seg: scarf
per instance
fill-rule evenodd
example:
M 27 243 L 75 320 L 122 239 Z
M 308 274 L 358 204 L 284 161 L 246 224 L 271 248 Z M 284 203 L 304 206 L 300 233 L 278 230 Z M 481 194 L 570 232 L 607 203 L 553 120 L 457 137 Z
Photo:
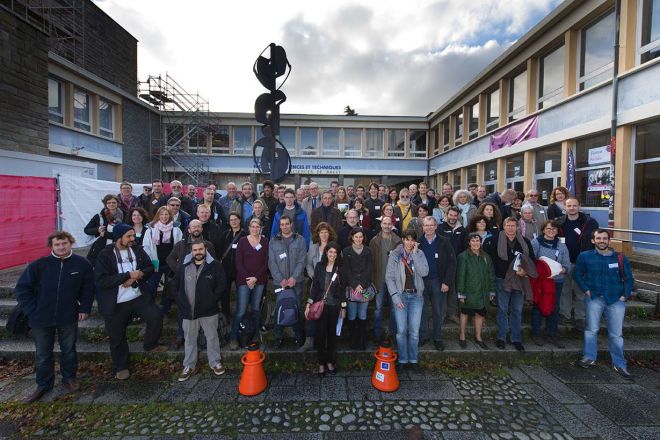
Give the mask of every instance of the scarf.
M 161 245 L 161 233 L 162 237 L 163 243 L 170 242 L 172 237 L 172 232 L 174 225 L 173 221 L 167 224 L 164 224 L 159 221 L 152 226 L 152 241 L 157 245 Z
M 107 224 L 113 224 L 122 223 L 123 221 L 123 212 L 121 209 L 117 208 L 114 214 L 108 209 L 106 208 L 102 210 L 102 216 L 105 220 Z
M 403 231 L 407 230 L 409 224 L 412 218 L 412 205 L 409 203 L 405 205 L 404 205 L 399 202 L 398 201 L 397 205 L 401 211 L 402 215 L 401 223 L 401 230 Z M 404 209 L 408 209 L 406 210 L 404 212 Z
M 553 249 L 557 249 L 559 241 L 559 240 L 556 236 L 554 240 L 548 240 L 543 237 L 545 236 L 540 236 L 536 238 L 540 246 L 547 248 Z
M 508 253 L 508 239 L 505 233 L 500 233 L 498 237 L 498 244 L 497 249 L 498 257 L 504 261 L 508 261 L 509 258 Z M 519 243 L 524 255 L 529 256 L 529 249 L 527 245 L 519 231 L 516 232 L 515 240 Z
M 461 214 L 462 220 L 462 225 L 467 226 L 468 222 L 468 212 L 471 206 L 470 202 L 465 204 L 457 203 L 457 207 L 459 208 Z M 446 211 L 445 214 L 446 216 Z
M 121 202 L 123 206 L 127 211 L 131 209 L 133 206 L 133 194 L 126 196 L 121 195 Z
M 519 228 L 522 236 L 526 236 L 526 225 L 528 224 L 532 224 L 532 226 L 535 222 L 535 220 L 534 219 L 530 220 L 529 221 L 523 218 L 522 217 L 519 221 Z

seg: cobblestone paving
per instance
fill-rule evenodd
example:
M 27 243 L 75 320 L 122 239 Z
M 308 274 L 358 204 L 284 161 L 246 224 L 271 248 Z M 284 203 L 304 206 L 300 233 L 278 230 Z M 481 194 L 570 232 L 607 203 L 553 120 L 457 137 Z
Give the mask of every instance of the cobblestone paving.
M 331 377 L 321 378 L 312 374 L 276 374 L 269 377 L 269 388 L 259 396 L 245 398 L 237 393 L 238 374 L 230 372 L 221 378 L 216 378 L 207 373 L 199 373 L 187 382 L 145 382 L 85 381 L 83 390 L 75 396 L 65 396 L 59 386 L 46 397 L 46 401 L 65 399 L 57 404 L 67 405 L 67 421 L 31 433 L 30 437 L 44 438 L 189 439 L 219 438 L 260 439 L 397 439 L 450 439 L 557 440 L 577 438 L 660 439 L 660 375 L 656 372 L 638 369 L 639 382 L 621 382 L 619 377 L 603 366 L 587 371 L 566 367 L 523 366 L 480 376 L 453 377 L 431 372 L 416 374 L 405 372 L 401 375 L 401 389 L 394 393 L 380 393 L 372 387 L 369 372 L 353 371 Z M 10 402 L 26 396 L 33 388 L 33 378 L 0 383 L 0 400 Z M 0 437 L 11 434 L 0 427 Z

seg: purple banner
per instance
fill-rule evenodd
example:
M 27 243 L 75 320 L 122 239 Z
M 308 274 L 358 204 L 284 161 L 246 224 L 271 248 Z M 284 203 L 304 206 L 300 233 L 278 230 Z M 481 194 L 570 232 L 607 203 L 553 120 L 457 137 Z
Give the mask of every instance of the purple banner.
M 538 117 L 534 116 L 533 118 L 527 119 L 496 132 L 490 136 L 490 152 L 496 151 L 502 148 L 509 147 L 529 139 L 532 139 L 538 137 Z

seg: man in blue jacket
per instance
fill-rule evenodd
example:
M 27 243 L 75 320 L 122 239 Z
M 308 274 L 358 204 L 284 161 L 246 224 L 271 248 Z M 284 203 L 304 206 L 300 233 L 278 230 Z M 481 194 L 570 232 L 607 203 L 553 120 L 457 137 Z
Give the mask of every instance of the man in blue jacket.
M 94 298 L 94 279 L 92 266 L 85 258 L 73 254 L 72 246 L 76 239 L 68 232 L 57 231 L 48 236 L 48 245 L 52 253 L 47 257 L 40 258 L 29 265 L 18 280 L 15 290 L 17 300 L 22 312 L 27 316 L 35 343 L 36 371 L 37 389 L 24 402 L 29 403 L 36 401 L 53 388 L 55 380 L 53 351 L 56 332 L 61 352 L 60 361 L 63 386 L 72 392 L 80 389 L 80 384 L 76 377 L 77 365 L 76 343 L 78 322 L 88 318 Z
M 595 249 L 582 252 L 577 259 L 574 272 L 574 279 L 585 294 L 586 323 L 584 333 L 584 344 L 583 357 L 576 364 L 585 369 L 596 365 L 597 354 L 597 339 L 601 316 L 605 313 L 607 321 L 607 327 L 610 353 L 614 370 L 626 379 L 631 379 L 624 356 L 622 331 L 625 312 L 625 301 L 632 296 L 633 277 L 630 265 L 626 257 L 622 255 L 621 262 L 619 255 L 609 248 L 610 240 L 608 232 L 602 229 L 596 229 L 593 234 L 592 239 Z

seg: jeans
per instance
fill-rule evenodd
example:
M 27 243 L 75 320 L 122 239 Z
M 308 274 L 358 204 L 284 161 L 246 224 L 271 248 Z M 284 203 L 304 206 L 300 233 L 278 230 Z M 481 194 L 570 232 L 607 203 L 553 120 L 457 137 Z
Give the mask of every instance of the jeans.
M 570 272 L 564 275 L 563 291 L 561 296 L 560 309 L 560 313 L 564 318 L 569 319 L 571 318 L 571 312 L 573 312 L 573 316 L 576 320 L 581 319 L 585 319 L 585 313 L 584 292 L 580 289 L 578 284 L 573 280 L 573 268 Z
M 524 299 L 523 292 L 514 290 L 508 292 L 503 289 L 504 279 L 496 278 L 497 284 L 497 302 L 498 306 L 497 315 L 497 340 L 505 340 L 510 328 L 511 332 L 511 342 L 522 342 L 521 333 L 521 321 Z
M 597 357 L 597 339 L 600 323 L 600 319 L 604 311 L 607 322 L 609 349 L 613 366 L 622 368 L 626 368 L 627 364 L 624 355 L 624 343 L 622 335 L 623 322 L 625 314 L 625 303 L 619 300 L 608 306 L 602 296 L 593 296 L 584 298 L 586 313 L 586 319 L 584 335 L 584 346 L 583 357 L 596 361 Z
M 237 340 L 238 325 L 245 315 L 248 305 L 249 304 L 255 318 L 254 325 L 258 332 L 259 328 L 260 310 L 261 299 L 265 286 L 266 285 L 257 285 L 251 290 L 246 284 L 238 286 L 237 291 L 237 297 L 236 314 L 231 327 L 230 340 Z
M 375 299 L 374 322 L 374 335 L 377 340 L 382 339 L 383 327 L 383 310 L 386 305 L 392 307 L 392 302 L 385 282 L 383 282 L 377 294 Z M 388 323 L 388 331 L 389 335 L 396 335 L 396 323 L 393 312 L 391 311 Z
M 424 279 L 424 303 L 420 331 L 420 337 L 423 341 L 429 339 L 429 324 L 432 314 L 433 326 L 433 341 L 442 341 L 442 322 L 444 318 L 443 313 L 446 297 L 449 292 L 445 293 L 441 292 L 441 282 L 437 279 Z
M 302 313 L 299 313 L 298 319 L 296 323 L 292 326 L 294 333 L 296 339 L 302 339 L 304 336 L 304 328 L 303 321 L 304 317 Z M 303 282 L 298 282 L 294 287 L 295 292 L 298 300 L 299 311 L 301 311 L 301 303 L 303 288 Z M 281 339 L 282 337 L 284 327 L 276 324 L 274 327 L 273 333 L 276 340 Z
M 171 273 L 171 272 L 167 265 L 162 260 L 159 265 L 159 270 L 151 275 L 147 281 L 148 290 L 152 298 L 155 300 L 157 293 L 158 286 L 164 274 L 167 281 Z M 164 289 L 163 294 L 161 301 L 161 309 L 165 315 L 167 314 L 171 308 L 172 302 Z
M 419 351 L 418 347 L 419 337 L 419 331 L 424 301 L 423 297 L 413 293 L 402 293 L 401 298 L 404 306 L 402 310 L 398 306 L 393 306 L 394 314 L 397 326 L 397 332 L 396 336 L 399 359 L 399 363 L 403 364 L 410 363 L 417 363 Z
M 361 320 L 366 320 L 367 316 L 368 302 L 359 302 L 347 301 L 347 314 L 348 320 L 352 321 L 357 318 Z
M 559 312 L 563 283 L 563 281 L 555 281 L 555 304 L 551 314 L 545 318 L 542 314 L 540 310 L 536 304 L 533 305 L 532 312 L 532 333 L 536 336 L 541 336 L 542 331 L 541 330 L 543 319 L 546 319 L 546 331 L 548 336 L 556 336 L 558 330 Z
M 57 332 L 60 349 L 60 367 L 63 384 L 75 378 L 78 366 L 76 349 L 77 331 L 78 325 L 75 321 L 74 323 L 59 326 L 39 327 L 33 327 L 31 331 L 35 344 L 36 381 L 39 389 L 44 390 L 48 390 L 53 388 L 55 380 L 54 369 L 54 357 L 53 352 L 55 335 Z
M 200 327 L 203 329 L 207 344 L 206 349 L 208 363 L 211 368 L 215 367 L 221 361 L 220 348 L 220 344 L 218 334 L 218 314 L 191 320 L 184 319 L 182 323 L 183 324 L 185 338 L 183 367 L 195 368 L 198 360 L 198 351 L 197 340 Z

